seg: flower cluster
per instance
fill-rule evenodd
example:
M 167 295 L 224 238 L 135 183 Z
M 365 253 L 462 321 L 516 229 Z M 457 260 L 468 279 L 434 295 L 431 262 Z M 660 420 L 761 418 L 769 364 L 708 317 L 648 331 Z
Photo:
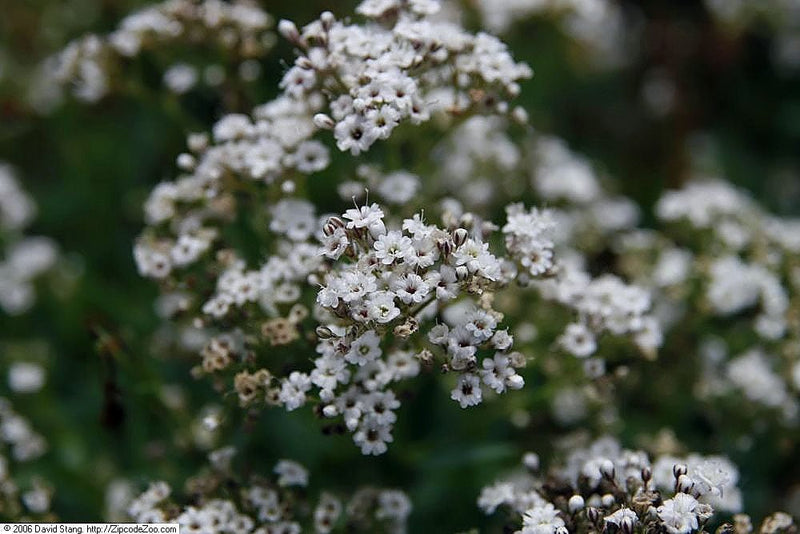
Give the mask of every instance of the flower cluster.
M 514 62 L 503 43 L 493 36 L 483 33 L 473 35 L 452 23 L 431 18 L 439 9 L 438 3 L 431 1 L 378 1 L 366 0 L 356 10 L 370 20 L 367 25 L 345 24 L 328 13 L 300 30 L 290 21 L 280 21 L 279 30 L 298 47 L 301 53 L 281 82 L 281 87 L 292 97 L 305 100 L 323 91 L 329 95 L 329 111 L 314 118 L 317 126 L 332 129 L 339 149 L 356 155 L 367 150 L 376 140 L 388 138 L 396 126 L 407 121 L 417 124 L 428 120 L 434 112 L 444 111 L 454 114 L 463 114 L 474 108 L 508 112 L 508 98 L 519 93 L 519 81 L 533 74 L 527 65 Z
M 6 314 L 15 315 L 23 313 L 31 307 L 35 300 L 34 281 L 53 266 L 57 256 L 55 244 L 50 239 L 43 237 L 27 237 L 20 234 L 36 214 L 36 207 L 32 199 L 20 188 L 13 170 L 8 164 L 0 162 L 0 234 L 4 248 L 0 257 L 0 307 Z
M 510 352 L 512 337 L 496 327 L 503 315 L 491 308 L 491 292 L 512 280 L 515 268 L 489 252 L 488 236 L 495 227 L 463 212 L 448 215 L 444 229 L 426 224 L 420 214 L 403 222 L 403 230 L 386 231 L 383 211 L 375 205 L 349 210 L 342 218 L 318 219 L 313 204 L 292 196 L 308 175 L 325 170 L 331 161 L 327 148 L 313 137 L 320 128 L 332 128 L 340 150 L 356 154 L 367 149 L 377 137 L 365 131 L 349 146 L 339 134 L 345 124 L 365 125 L 379 114 L 392 119 L 381 126 L 387 135 L 403 118 L 417 123 L 439 112 L 508 111 L 502 96 L 518 93 L 517 81 L 531 74 L 526 66 L 514 63 L 501 41 L 484 34 L 473 36 L 454 25 L 430 19 L 437 6 L 429 2 L 361 3 L 359 12 L 370 19 L 365 25 L 345 24 L 327 13 L 301 31 L 284 20 L 279 28 L 303 53 L 281 83 L 283 94 L 247 115 L 227 114 L 214 125 L 211 138 L 201 134 L 189 136 L 189 152 L 178 157 L 178 164 L 187 174 L 156 186 L 144 207 L 149 227 L 135 245 L 134 255 L 140 274 L 159 280 L 164 291 L 160 307 L 166 316 L 192 316 L 192 339 L 202 344 L 200 374 L 235 372 L 234 387 L 242 405 L 269 402 L 294 410 L 306 403 L 313 387 L 317 388 L 323 416 L 342 417 L 364 453 L 384 453 L 399 400 L 387 385 L 414 376 L 441 354 L 441 363 L 461 376 L 451 396 L 463 406 L 480 403 L 484 386 L 499 393 L 524 384 L 514 369 L 524 365 L 524 356 Z M 254 201 L 268 208 L 246 217 L 261 239 L 259 254 L 269 256 L 253 269 L 247 253 L 227 245 L 226 231 Z M 419 188 L 420 179 L 402 171 L 378 177 L 379 171 L 361 166 L 359 174 L 377 179 L 377 193 L 396 205 L 410 202 Z M 285 361 L 281 375 L 259 357 L 267 347 L 315 342 L 320 356 L 309 373 L 300 362 Z M 538 275 L 532 265 L 534 236 L 515 241 L 517 259 L 530 268 L 529 277 Z M 415 335 L 421 322 L 441 312 L 446 320 L 428 335 Z M 318 310 L 310 310 L 304 302 L 319 283 Z M 552 258 L 549 244 L 542 242 L 542 252 Z M 338 262 L 331 268 L 322 257 Z M 449 300 L 457 304 L 440 311 Z
M 261 191 L 257 181 L 271 183 L 291 173 L 313 173 L 324 169 L 329 163 L 328 151 L 322 144 L 309 138 L 315 130 L 305 104 L 280 98 L 255 110 L 255 122 L 245 115 L 227 115 L 214 126 L 213 137 L 217 144 L 209 146 L 209 139 L 204 135 L 191 136 L 189 144 L 198 154 L 182 154 L 177 163 L 190 173 L 181 176 L 174 182 L 164 182 L 155 187 L 145 205 L 145 217 L 154 230 L 137 243 L 135 255 L 140 274 L 157 279 L 164 279 L 175 269 L 184 270 L 196 262 L 207 252 L 220 231 L 215 227 L 235 219 L 237 206 L 232 191 L 240 188 L 258 195 Z M 275 207 L 278 217 L 293 217 L 298 220 L 285 222 L 294 228 L 289 234 L 280 230 L 280 223 L 272 223 L 278 234 L 286 234 L 290 239 L 307 238 L 311 231 L 307 223 L 310 204 L 295 213 L 293 209 L 301 200 Z M 293 183 L 290 179 L 283 182 L 285 190 L 291 191 Z M 247 180 L 242 184 L 236 177 L 243 177 Z M 295 228 L 300 224 L 305 224 L 305 229 Z
M 570 38 L 581 46 L 598 67 L 613 68 L 625 63 L 631 53 L 625 47 L 632 34 L 622 8 L 611 0 L 479 0 L 476 4 L 485 27 L 496 33 L 505 33 L 515 22 L 532 17 L 545 15 L 557 17 L 559 28 Z
M 645 451 L 623 449 L 615 439 L 606 436 L 584 447 L 574 446 L 567 450 L 564 463 L 553 467 L 546 473 L 540 471 L 538 455 L 528 453 L 524 459 L 526 471 L 483 488 L 478 501 L 479 507 L 488 515 L 501 508 L 512 512 L 513 522 L 522 525 L 521 534 L 552 534 L 581 531 L 605 531 L 612 528 L 624 532 L 637 532 L 657 529 L 670 534 L 688 534 L 701 531 L 714 517 L 724 513 L 737 513 L 736 522 L 749 522 L 749 518 L 741 513 L 741 495 L 737 487 L 738 469 L 725 457 L 693 454 L 683 457 L 663 453 L 652 461 Z M 777 514 L 770 519 L 790 517 L 785 514 Z
M 734 390 L 742 391 L 753 403 L 778 410 L 786 422 L 797 421 L 798 401 L 791 391 L 797 391 L 797 339 L 800 327 L 795 320 L 797 304 L 791 296 L 796 292 L 798 280 L 795 270 L 800 247 L 797 220 L 776 217 L 763 212 L 745 193 L 720 180 L 692 181 L 682 189 L 665 193 L 656 206 L 656 212 L 664 227 L 661 232 L 635 232 L 620 237 L 616 246 L 622 255 L 621 265 L 639 283 L 650 288 L 664 309 L 661 320 L 665 330 L 683 323 L 689 312 L 693 313 L 692 320 L 704 319 L 702 324 L 712 324 L 750 333 L 750 340 L 746 344 L 725 342 L 724 329 L 702 337 L 700 375 L 696 390 L 702 398 L 716 397 Z
M 198 533 L 265 534 L 298 534 L 303 531 L 325 534 L 333 532 L 405 532 L 405 522 L 411 510 L 411 502 L 402 491 L 367 487 L 357 490 L 346 502 L 330 492 L 322 492 L 314 505 L 305 496 L 309 472 L 301 465 L 291 460 L 279 460 L 274 469 L 274 477 L 253 477 L 240 482 L 231 469 L 231 462 L 236 451 L 231 446 L 210 453 L 212 469 L 187 481 L 187 490 L 195 496 L 191 505 L 183 505 L 171 500 L 172 488 L 165 482 L 152 482 L 148 489 L 133 499 L 128 506 L 128 516 L 138 523 L 173 522 L 179 523 L 182 532 Z M 233 494 L 225 490 L 226 485 L 234 485 L 238 488 Z
M 10 402 L 5 398 L 0 397 L 0 512 L 7 518 L 23 518 L 33 516 L 41 519 L 46 518 L 50 508 L 52 490 L 46 482 L 37 476 L 25 483 L 27 487 L 22 489 L 14 477 L 14 468 L 17 463 L 29 462 L 42 456 L 47 450 L 46 440 L 32 428 L 28 420 L 14 410 Z
M 562 276 L 555 280 L 541 282 L 543 295 L 547 298 L 555 300 L 573 309 L 578 314 L 578 321 L 567 326 L 561 340 L 561 346 L 570 353 L 581 358 L 590 357 L 597 349 L 596 335 L 608 332 L 614 335 L 632 335 L 635 342 L 645 355 L 654 357 L 656 349 L 663 343 L 660 324 L 649 314 L 651 303 L 649 292 L 641 287 L 627 284 L 616 276 L 609 274 L 594 278 L 578 268 L 565 267 Z
M 181 46 L 206 46 L 210 43 L 217 45 L 226 53 L 236 58 L 240 66 L 240 75 L 246 79 L 258 74 L 259 65 L 251 59 L 263 56 L 272 46 L 276 36 L 270 31 L 272 18 L 255 4 L 247 0 L 240 0 L 230 3 L 220 0 L 166 0 L 128 15 L 116 30 L 105 36 L 90 34 L 71 43 L 61 52 L 46 63 L 45 68 L 52 81 L 69 89 L 76 98 L 90 102 L 97 101 L 113 90 L 115 83 L 122 83 L 115 78 L 128 60 L 146 51 L 158 52 Z M 166 69 L 164 76 L 165 85 L 173 92 L 182 93 L 192 88 L 198 81 L 197 67 L 179 61 Z M 209 85 L 219 85 L 225 80 L 226 72 L 224 66 L 212 63 L 205 68 L 204 76 Z
M 340 261 L 325 277 L 325 281 L 317 296 L 317 302 L 337 321 L 325 326 L 325 335 L 316 350 L 321 354 L 309 379 L 320 389 L 320 398 L 329 404 L 322 409 L 327 416 L 343 415 L 348 428 L 355 432 L 354 439 L 366 455 L 385 452 L 399 402 L 391 391 L 383 391 L 392 382 L 415 376 L 419 371 L 419 361 L 429 364 L 438 359 L 442 359 L 443 369 L 457 372 L 461 376 L 450 397 L 463 407 L 481 403 L 483 386 L 500 393 L 510 389 L 520 389 L 524 382 L 514 369 L 525 364 L 524 356 L 510 352 L 513 340 L 508 332 L 497 328 L 502 315 L 490 307 L 491 292 L 507 282 L 508 268 L 489 251 L 482 227 L 444 229 L 425 223 L 421 213 L 403 221 L 402 230 L 387 230 L 382 209 L 374 204 L 349 210 L 340 218 L 330 218 L 324 228 L 323 249 L 326 256 Z M 446 321 L 427 330 L 420 324 L 463 296 L 467 297 L 442 310 Z M 355 385 L 337 395 L 336 389 L 351 384 L 351 376 Z M 380 342 L 388 337 L 394 341 L 383 349 Z M 426 337 L 432 346 L 418 343 Z

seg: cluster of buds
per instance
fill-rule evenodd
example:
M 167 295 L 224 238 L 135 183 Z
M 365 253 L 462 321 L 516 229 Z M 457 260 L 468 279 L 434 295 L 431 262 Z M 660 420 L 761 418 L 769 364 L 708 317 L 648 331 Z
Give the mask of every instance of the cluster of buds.
M 526 472 L 484 488 L 478 500 L 479 507 L 490 515 L 498 508 L 509 509 L 524 534 L 550 534 L 582 532 L 621 532 L 625 533 L 659 531 L 671 534 L 688 534 L 704 531 L 704 527 L 721 513 L 741 512 L 741 495 L 736 487 L 739 470 L 726 458 L 717 456 L 705 457 L 693 453 L 685 457 L 662 455 L 651 462 L 646 452 L 624 449 L 612 438 L 601 438 L 587 447 L 568 450 L 565 464 L 553 467 L 545 474 L 540 471 L 538 457 L 530 452 L 525 458 Z

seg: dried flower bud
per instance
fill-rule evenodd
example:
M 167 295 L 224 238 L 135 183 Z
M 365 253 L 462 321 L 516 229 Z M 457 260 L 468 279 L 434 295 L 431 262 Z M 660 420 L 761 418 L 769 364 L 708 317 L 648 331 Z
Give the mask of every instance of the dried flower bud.
M 793 533 L 797 531 L 791 516 L 783 512 L 776 512 L 765 519 L 761 525 L 760 534 L 776 534 L 780 532 Z
M 518 351 L 515 351 L 509 354 L 509 363 L 513 368 L 517 369 L 525 367 L 527 363 L 527 359 L 524 354 Z
M 752 522 L 749 515 L 740 513 L 733 516 L 734 523 L 733 526 L 733 531 L 737 534 L 750 534 L 753 530 Z
M 426 348 L 415 354 L 415 358 L 417 358 L 421 363 L 428 364 L 432 362 L 434 357 L 433 353 L 428 349 Z

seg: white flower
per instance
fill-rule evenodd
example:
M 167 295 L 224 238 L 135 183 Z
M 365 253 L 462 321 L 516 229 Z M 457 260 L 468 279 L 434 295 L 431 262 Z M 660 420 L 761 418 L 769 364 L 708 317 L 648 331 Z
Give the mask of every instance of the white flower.
M 478 499 L 478 505 L 486 514 L 493 514 L 498 506 L 511 503 L 514 499 L 514 485 L 508 482 L 498 482 L 490 486 L 484 487 Z
M 379 323 L 385 324 L 393 320 L 400 315 L 400 311 L 394 303 L 394 295 L 388 292 L 380 291 L 372 294 L 367 303 L 367 313 L 369 318 Z
M 414 196 L 420 187 L 420 179 L 415 175 L 405 171 L 397 171 L 383 177 L 377 187 L 377 191 L 387 203 L 402 205 L 410 201 Z M 406 228 L 404 222 L 404 230 Z
M 365 115 L 370 127 L 378 138 L 382 139 L 386 139 L 390 136 L 393 129 L 398 125 L 400 118 L 400 113 L 392 106 L 385 105 L 377 109 L 370 109 Z
M 306 402 L 306 397 L 305 393 L 311 388 L 311 382 L 309 376 L 303 373 L 297 371 L 293 371 L 288 378 L 282 381 L 281 389 L 279 395 L 279 399 L 285 406 L 288 411 L 292 411 L 302 406 Z
M 399 299 L 406 304 L 419 303 L 423 301 L 430 292 L 430 287 L 418 274 L 412 273 L 407 273 L 396 279 L 392 285 L 392 289 Z
M 509 357 L 497 352 L 493 358 L 485 358 L 482 363 L 483 368 L 480 373 L 485 384 L 499 394 L 504 392 L 508 386 L 514 389 L 520 389 L 524 383 L 521 377 L 517 376 L 514 369 L 509 365 Z
M 693 478 L 696 482 L 695 489 L 699 491 L 701 495 L 710 493 L 716 496 L 722 496 L 724 487 L 726 487 L 733 482 L 736 475 L 735 468 L 730 462 L 725 459 L 719 458 L 710 458 L 694 466 L 693 473 Z
M 412 508 L 411 502 L 406 494 L 398 490 L 385 490 L 380 492 L 378 499 L 378 508 L 375 513 L 376 517 L 380 519 L 389 518 L 399 521 L 404 521 L 410 513 Z
M 294 461 L 283 459 L 278 462 L 274 468 L 274 472 L 279 475 L 278 485 L 283 487 L 290 486 L 300 486 L 304 487 L 308 485 L 308 471 L 300 464 Z
M 164 83 L 169 90 L 177 94 L 184 94 L 193 88 L 196 84 L 198 80 L 197 68 L 185 63 L 178 63 L 166 70 L 163 77 Z
M 560 528 L 565 526 L 563 519 L 559 516 L 559 512 L 551 503 L 547 502 L 534 507 L 524 512 L 523 519 L 523 525 L 522 534 L 554 534 Z
M 482 309 L 475 309 L 467 314 L 467 321 L 464 326 L 480 343 L 491 338 L 494 330 L 497 326 L 497 322 L 494 316 Z
M 315 215 L 313 205 L 306 200 L 296 199 L 282 199 L 270 208 L 272 219 L 269 226 L 270 230 L 279 234 L 285 235 L 290 239 L 294 241 L 305 241 L 310 237 L 316 228 L 317 221 Z
M 699 504 L 697 500 L 690 495 L 683 493 L 677 493 L 673 498 L 666 501 L 657 510 L 658 515 L 669 534 L 687 534 L 698 529 L 698 520 L 696 510 Z
M 380 339 L 374 330 L 369 330 L 352 342 L 350 349 L 344 356 L 348 362 L 362 366 L 368 362 L 379 358 L 382 352 L 379 347 Z
M 379 423 L 375 417 L 367 417 L 361 424 L 353 436 L 354 442 L 361 448 L 362 454 L 369 455 L 379 455 L 385 453 L 387 449 L 386 443 L 394 441 L 390 432 L 390 428 L 386 425 Z
M 469 406 L 473 406 L 481 403 L 482 399 L 482 391 L 480 385 L 480 379 L 475 375 L 468 373 L 461 376 L 456 387 L 451 392 L 451 399 L 456 401 L 460 404 L 461 408 L 465 408 Z
M 390 231 L 383 235 L 379 236 L 374 245 L 375 253 L 376 258 L 386 265 L 401 261 L 414 253 L 411 239 L 398 231 Z
M 359 300 L 369 295 L 377 289 L 376 279 L 374 275 L 357 270 L 351 270 L 343 273 L 341 278 L 342 286 L 341 298 L 348 303 Z
M 363 206 L 359 208 L 349 209 L 343 214 L 344 218 L 350 220 L 347 224 L 347 228 L 367 228 L 374 239 L 385 233 L 385 226 L 383 222 L 384 213 L 376 203 L 369 206 Z
M 325 355 L 315 360 L 315 367 L 310 374 L 310 378 L 313 383 L 321 389 L 332 390 L 339 384 L 346 384 L 349 380 L 350 376 L 350 372 L 347 368 L 346 363 L 339 358 L 332 355 Z
M 564 333 L 559 337 L 559 342 L 564 349 L 571 354 L 577 357 L 582 358 L 588 357 L 596 351 L 597 347 L 594 335 L 584 323 L 572 323 L 566 326 Z
M 31 362 L 15 362 L 10 365 L 8 373 L 8 383 L 11 390 L 18 393 L 33 393 L 39 391 L 44 385 L 46 377 L 44 368 L 39 364 Z
M 295 152 L 291 156 L 291 162 L 300 173 L 311 174 L 327 168 L 330 162 L 330 156 L 327 148 L 321 142 L 313 141 L 305 141 L 298 146 Z
M 507 329 L 503 330 L 497 330 L 492 337 L 492 343 L 494 347 L 499 350 L 504 351 L 509 350 L 513 344 L 513 337 L 509 334 Z
M 349 150 L 352 155 L 356 156 L 365 151 L 376 141 L 381 133 L 373 123 L 356 114 L 352 114 L 347 116 L 341 121 L 337 123 L 334 129 L 334 136 L 337 141 L 337 147 L 343 152 Z

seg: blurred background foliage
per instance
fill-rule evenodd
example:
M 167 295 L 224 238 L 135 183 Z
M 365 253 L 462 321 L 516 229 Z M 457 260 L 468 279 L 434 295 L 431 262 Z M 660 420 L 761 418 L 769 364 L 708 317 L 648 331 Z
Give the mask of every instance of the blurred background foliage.
M 129 89 L 90 106 L 69 99 L 46 115 L 37 113 L 24 96 L 24 85 L 37 63 L 85 32 L 108 32 L 130 11 L 148 4 L 140 0 L 0 0 L 0 159 L 11 163 L 40 209 L 29 233 L 51 236 L 65 258 L 57 273 L 43 281 L 35 309 L 19 317 L 0 316 L 0 366 L 33 354 L 47 362 L 48 380 L 42 395 L 15 398 L 15 405 L 49 441 L 50 452 L 25 475 L 42 474 L 56 489 L 53 508 L 63 520 L 101 520 L 106 485 L 113 479 L 182 481 L 205 464 L 205 452 L 192 445 L 187 432 L 196 420 L 196 409 L 219 397 L 207 381 L 189 381 L 190 358 L 153 358 L 159 322 L 153 310 L 157 288 L 136 273 L 130 248 L 143 225 L 141 204 L 155 183 L 174 176 L 174 159 L 184 149 L 186 132 L 206 130 L 224 110 L 245 112 L 277 93 L 277 84 L 293 53 L 282 39 L 263 63 L 261 78 L 224 104 L 214 92 L 200 90 L 181 96 L 162 90 L 160 74 L 146 55 L 135 64 Z M 742 29 L 716 24 L 701 0 L 622 1 L 627 23 L 641 35 L 624 66 L 599 70 L 549 16 L 530 17 L 512 25 L 505 37 L 516 58 L 530 64 L 535 72 L 518 101 L 528 112 L 534 129 L 562 137 L 604 171 L 617 189 L 641 203 L 645 214 L 664 188 L 679 186 L 699 170 L 718 173 L 750 191 L 773 212 L 800 215 L 800 71 L 777 67 L 771 57 L 772 25 L 760 19 Z M 282 456 L 298 460 L 312 471 L 312 486 L 345 489 L 375 481 L 408 489 L 415 506 L 410 531 L 465 529 L 485 522 L 474 503 L 480 488 L 504 468 L 514 466 L 525 449 L 547 452 L 557 428 L 548 413 L 553 386 L 531 375 L 524 402 L 519 394 L 479 406 L 464 418 L 455 403 L 442 402 L 443 388 L 430 376 L 424 377 L 399 415 L 395 446 L 382 458 L 362 457 L 346 436 L 323 436 L 309 409 L 288 415 L 278 408 L 247 416 L 232 410 L 223 424 L 226 441 L 240 446 L 244 469 L 266 471 Z M 742 456 L 731 443 L 712 443 L 747 467 L 746 501 L 756 517 L 779 505 L 793 473 L 773 473 L 769 459 L 774 450 L 797 447 L 768 436 Z M 626 398 L 627 403 L 668 403 L 675 417 L 668 422 L 691 447 L 706 448 L 707 425 L 724 426 L 723 414 L 712 414 L 704 421 L 682 418 L 691 399 L 673 390 L 680 384 L 672 380 L 650 398 Z M 338 14 L 352 13 L 355 1 L 305 0 L 301 2 L 265 1 L 261 5 L 275 17 L 306 23 L 328 8 Z M 631 442 L 661 430 L 638 409 L 629 414 L 622 405 L 623 435 Z M 521 409 L 533 420 L 522 430 L 510 422 Z M 659 382 L 657 368 L 650 368 L 631 380 Z M 164 385 L 181 384 L 180 394 L 165 400 Z M 474 11 L 466 24 L 474 28 L 479 21 Z M 0 396 L 8 395 L 4 376 Z M 315 192 L 322 199 L 333 192 Z

